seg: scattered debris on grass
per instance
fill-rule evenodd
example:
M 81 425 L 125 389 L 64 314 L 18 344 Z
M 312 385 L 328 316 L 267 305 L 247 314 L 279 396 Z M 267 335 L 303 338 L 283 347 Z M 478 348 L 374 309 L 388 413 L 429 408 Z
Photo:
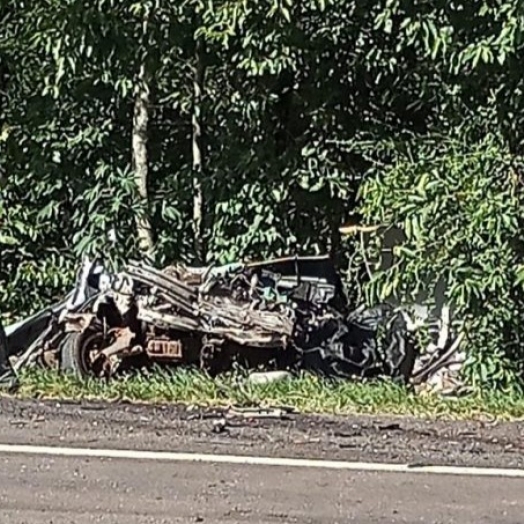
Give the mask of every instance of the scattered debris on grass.
M 144 403 L 173 403 L 203 407 L 230 407 L 237 411 L 250 408 L 273 410 L 278 409 L 288 412 L 294 410 L 305 413 L 348 415 L 353 414 L 377 414 L 404 415 L 440 419 L 479 419 L 489 421 L 494 419 L 511 420 L 524 419 L 524 396 L 498 393 L 457 397 L 445 397 L 435 394 L 417 394 L 405 387 L 391 382 L 373 381 L 360 383 L 344 380 L 322 378 L 316 375 L 304 373 L 285 380 L 260 384 L 249 383 L 246 373 L 238 372 L 225 373 L 213 378 L 197 370 L 180 369 L 175 372 L 159 369 L 146 376 L 137 373 L 107 381 L 80 378 L 74 375 L 35 368 L 23 371 L 19 396 L 29 398 L 120 401 Z

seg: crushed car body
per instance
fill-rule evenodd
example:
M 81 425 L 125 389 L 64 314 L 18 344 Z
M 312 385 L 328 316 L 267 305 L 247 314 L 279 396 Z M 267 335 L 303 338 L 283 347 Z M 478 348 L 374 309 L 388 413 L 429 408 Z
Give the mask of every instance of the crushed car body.
M 402 380 L 410 379 L 415 359 L 415 347 L 402 315 L 387 305 L 351 310 L 345 296 L 342 282 L 328 256 L 293 256 L 259 262 L 237 263 L 216 267 L 193 268 L 182 264 L 171 265 L 160 270 L 143 262 L 131 261 L 120 272 L 110 273 L 100 261 L 83 260 L 74 289 L 64 300 L 31 317 L 6 328 L 9 352 L 17 355 L 15 369 L 36 365 L 59 368 L 81 376 L 112 377 L 120 371 L 153 363 L 197 366 L 213 375 L 230 369 L 234 363 L 251 368 L 309 370 L 329 376 L 344 378 L 386 376 Z

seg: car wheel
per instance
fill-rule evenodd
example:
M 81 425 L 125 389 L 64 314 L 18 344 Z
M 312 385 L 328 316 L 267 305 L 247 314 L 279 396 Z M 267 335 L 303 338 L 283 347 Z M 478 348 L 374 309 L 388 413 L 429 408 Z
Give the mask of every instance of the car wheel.
M 101 372 L 94 364 L 97 354 L 108 344 L 101 326 L 94 325 L 81 332 L 76 332 L 68 334 L 64 339 L 60 348 L 60 352 L 61 370 L 75 375 L 79 377 L 101 376 Z

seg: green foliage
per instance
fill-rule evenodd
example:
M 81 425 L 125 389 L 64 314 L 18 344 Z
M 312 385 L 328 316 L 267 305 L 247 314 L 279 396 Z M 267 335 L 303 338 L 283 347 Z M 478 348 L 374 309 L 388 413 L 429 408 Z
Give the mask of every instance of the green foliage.
M 30 313 L 68 289 L 79 255 L 101 253 L 115 261 L 138 255 L 136 218 L 147 216 L 152 227 L 158 263 L 195 260 L 192 124 L 197 63 L 205 70 L 199 115 L 203 136 L 203 238 L 207 263 L 295 252 L 331 251 L 342 266 L 354 255 L 352 246 L 343 247 L 337 231 L 355 205 L 356 196 L 366 172 L 363 207 L 368 217 L 400 224 L 409 236 L 397 255 L 402 264 L 374 282 L 375 289 L 408 297 L 440 278 L 447 278 L 449 295 L 469 329 L 471 382 L 506 384 L 516 373 L 522 359 L 515 340 L 519 302 L 514 288 L 524 272 L 518 272 L 519 200 L 510 175 L 520 162 L 524 131 L 522 90 L 523 16 L 518 2 L 472 3 L 333 0 L 234 1 L 96 0 L 89 2 L 58 0 L 26 2 L 15 0 L 0 6 L 0 174 L 6 174 L 0 200 L 0 312 L 16 317 Z M 150 83 L 148 143 L 148 200 L 140 198 L 132 166 L 133 108 L 141 71 Z M 479 124 L 475 134 L 463 128 L 465 119 Z M 462 205 L 443 194 L 466 193 Z M 113 228 L 119 241 L 110 245 L 105 235 Z M 349 288 L 358 297 L 359 285 L 351 281 Z
M 377 273 L 370 286 L 375 295 L 382 299 L 394 297 L 404 302 L 415 302 L 425 295 L 433 302 L 439 285 L 445 287 L 445 301 L 452 306 L 457 326 L 465 332 L 468 349 L 467 374 L 473 386 L 510 387 L 521 376 L 524 353 L 519 336 L 523 310 L 522 289 L 520 279 L 522 268 L 521 219 L 524 209 L 521 195 L 523 160 L 512 155 L 498 138 L 487 134 L 480 141 L 461 130 L 460 139 L 452 136 L 407 140 L 400 146 L 392 142 L 376 145 L 373 152 L 377 159 L 362 188 L 363 214 L 371 223 L 394 224 L 401 228 L 402 238 L 393 249 L 393 263 L 391 267 Z M 369 251 L 372 258 L 380 257 L 379 242 Z

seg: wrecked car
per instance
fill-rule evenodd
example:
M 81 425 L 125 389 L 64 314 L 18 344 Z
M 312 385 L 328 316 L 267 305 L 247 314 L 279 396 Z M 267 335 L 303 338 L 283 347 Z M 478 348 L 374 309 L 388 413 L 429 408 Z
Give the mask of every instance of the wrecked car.
M 250 368 L 310 370 L 324 375 L 344 378 L 386 376 L 406 381 L 412 372 L 415 359 L 415 348 L 402 315 L 390 306 L 352 309 L 347 301 L 341 280 L 328 256 L 295 256 L 258 262 L 238 263 L 217 267 L 192 268 L 179 263 L 159 270 L 143 262 L 131 261 L 120 272 L 110 273 L 100 261 L 85 260 L 79 271 L 74 289 L 64 300 L 41 312 L 6 329 L 10 353 L 18 356 L 14 369 L 37 364 L 61 369 L 81 376 L 110 377 L 124 370 L 154 363 L 197 366 L 213 375 L 232 368 L 233 362 Z

